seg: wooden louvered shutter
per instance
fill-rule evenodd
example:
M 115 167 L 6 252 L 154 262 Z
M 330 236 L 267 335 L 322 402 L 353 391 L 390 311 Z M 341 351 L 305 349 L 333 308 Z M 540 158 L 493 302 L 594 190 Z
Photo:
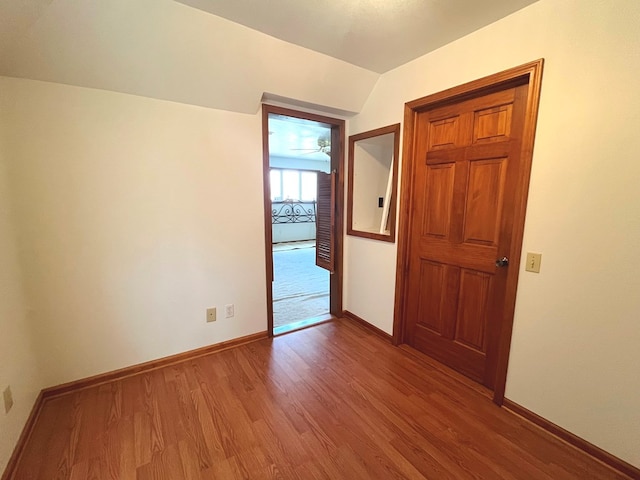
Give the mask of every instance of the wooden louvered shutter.
M 316 265 L 333 273 L 335 265 L 334 252 L 335 197 L 335 173 L 327 174 L 318 172 L 317 177 L 317 201 L 316 224 Z

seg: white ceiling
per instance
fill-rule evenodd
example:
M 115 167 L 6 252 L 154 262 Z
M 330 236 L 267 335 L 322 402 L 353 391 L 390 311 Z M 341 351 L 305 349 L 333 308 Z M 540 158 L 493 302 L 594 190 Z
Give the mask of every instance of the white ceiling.
M 249 27 L 286 41 L 314 50 L 379 73 L 388 71 L 498 20 L 538 0 L 267 0 L 176 0 Z
M 321 106 L 351 114 L 359 111 L 378 78 L 378 74 L 302 47 L 288 43 L 236 23 L 171 0 L 53 0 L 45 9 L 46 2 L 29 0 L 0 0 L 0 16 L 4 24 L 12 26 L 11 31 L 0 38 L 0 75 L 106 90 L 236 112 L 256 114 L 264 95 Z M 34 9 L 22 7 L 25 2 Z
M 283 100 L 287 103 L 347 116 L 360 111 L 379 77 L 379 73 L 417 57 L 536 1 L 533 0 L 182 0 L 0 0 L 0 75 L 94 88 L 255 115 L 263 98 Z
M 13 37 L 18 35 L 23 32 L 36 22 L 45 9 L 54 0 L 23 0 L 19 1 L 11 0 L 0 0 L 0 46 L 6 45 Z
M 331 157 L 320 150 L 318 142 L 320 138 L 331 138 L 331 131 L 330 127 L 321 123 L 290 117 L 275 115 L 270 115 L 268 123 L 269 137 L 269 152 L 271 156 L 277 156 L 291 158 L 300 158 L 308 160 L 315 160 L 329 162 Z

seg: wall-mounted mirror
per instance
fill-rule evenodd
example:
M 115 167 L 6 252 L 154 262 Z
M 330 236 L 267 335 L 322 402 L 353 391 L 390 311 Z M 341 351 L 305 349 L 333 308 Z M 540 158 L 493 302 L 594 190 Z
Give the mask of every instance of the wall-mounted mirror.
M 397 186 L 397 168 L 399 149 L 400 123 L 355 135 L 349 136 L 348 175 L 347 208 L 347 234 L 357 236 L 391 242 L 395 241 L 395 222 Z

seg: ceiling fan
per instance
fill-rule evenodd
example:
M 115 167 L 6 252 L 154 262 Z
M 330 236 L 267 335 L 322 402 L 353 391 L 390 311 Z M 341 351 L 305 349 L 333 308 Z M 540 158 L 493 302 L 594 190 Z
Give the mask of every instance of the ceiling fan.
M 321 152 L 319 153 L 324 153 L 328 156 L 332 155 L 331 154 L 331 143 L 329 135 L 320 135 L 317 140 L 318 148 L 302 148 L 290 149 L 297 151 L 304 151 L 303 155 Z

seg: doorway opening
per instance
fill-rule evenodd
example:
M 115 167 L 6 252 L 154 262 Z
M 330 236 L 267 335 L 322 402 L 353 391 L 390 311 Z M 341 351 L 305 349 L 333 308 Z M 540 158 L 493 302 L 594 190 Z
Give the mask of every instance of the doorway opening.
M 271 335 L 278 335 L 329 320 L 340 315 L 342 307 L 341 293 L 342 263 L 341 247 L 342 211 L 342 164 L 344 136 L 344 121 L 267 105 L 263 105 L 263 147 L 265 206 L 265 246 L 267 273 L 268 330 Z

